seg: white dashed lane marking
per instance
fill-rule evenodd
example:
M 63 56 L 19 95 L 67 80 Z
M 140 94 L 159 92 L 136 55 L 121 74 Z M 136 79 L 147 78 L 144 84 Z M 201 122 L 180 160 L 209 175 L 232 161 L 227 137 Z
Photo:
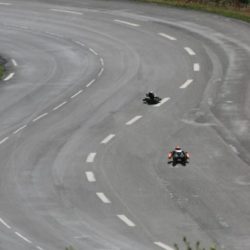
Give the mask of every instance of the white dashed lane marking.
M 193 81 L 193 79 L 188 79 L 185 83 L 180 86 L 179 88 L 183 89 L 189 86 Z
M 96 182 L 96 179 L 94 173 L 90 171 L 86 171 L 88 172 L 85 172 L 87 179 L 89 182 Z
M 193 68 L 194 71 L 196 72 L 200 71 L 200 65 L 198 63 L 194 63 Z
M 178 40 L 176 38 L 171 36 L 164 33 L 158 33 L 158 35 L 159 35 L 172 41 Z
M 1 2 L 0 5 L 2 5 L 9 6 L 13 4 L 11 3 L 7 3 Z
M 126 225 L 127 223 L 127 226 L 131 227 L 135 227 L 136 225 L 129 219 L 124 215 L 123 214 L 119 214 L 117 215 L 119 219 L 121 219 Z
M 102 58 L 100 58 L 101 65 L 104 66 L 104 59 Z
M 5 79 L 4 77 L 4 81 L 7 81 L 11 79 L 15 74 L 13 71 L 12 73 L 10 73 Z
M 166 250 L 174 250 L 174 249 L 167 245 L 161 242 L 154 242 L 154 244 Z
M 23 126 L 19 128 L 15 131 L 14 130 L 13 134 L 16 134 L 21 131 L 28 126 L 26 125 Z
M 15 232 L 15 234 L 28 243 L 30 243 L 31 245 L 32 242 L 21 234 L 17 232 Z
M 111 134 L 109 135 L 104 139 L 103 140 L 101 143 L 102 144 L 106 144 L 110 141 L 115 137 L 115 134 Z
M 183 48 L 188 52 L 188 54 L 192 56 L 196 55 L 194 51 L 190 48 L 188 47 Z
M 15 59 L 10 60 L 12 61 L 12 63 L 15 67 L 18 66 L 18 65 Z
M 127 122 L 126 125 L 131 125 L 136 122 L 143 117 L 141 115 L 137 115 L 139 116 L 136 116 Z
M 98 197 L 103 203 L 110 204 L 111 202 L 106 196 L 104 193 L 98 192 L 96 194 Z
M 53 107 L 53 111 L 54 111 L 65 105 L 67 102 L 65 101 L 63 102 L 54 108 Z
M 0 219 L 0 223 L 1 223 L 6 227 L 9 229 L 11 229 L 11 228 L 1 217 Z
M 8 137 L 6 137 L 0 141 L 0 144 L 2 144 L 10 138 Z
M 94 49 L 90 48 L 88 49 L 97 56 L 98 54 Z
M 77 15 L 82 15 L 82 13 L 80 12 L 70 10 L 58 9 L 50 9 L 51 11 L 58 12 L 67 13 Z
M 85 47 L 86 46 L 83 42 L 77 41 L 74 42 L 81 46 Z
M 32 120 L 34 122 L 35 122 L 48 115 L 48 113 L 45 113 L 41 115 Z
M 96 154 L 97 153 L 93 152 L 89 154 L 86 160 L 86 162 L 90 163 L 94 162 L 94 161 Z
M 99 71 L 98 76 L 99 78 L 102 74 L 104 70 L 104 68 L 101 68 L 100 73 Z
M 135 27 L 139 27 L 141 25 L 133 23 L 121 20 L 117 19 L 116 19 L 113 21 L 120 23 Z
M 71 99 L 75 98 L 77 96 L 83 92 L 83 90 L 79 90 L 78 92 L 71 96 Z
M 38 246 L 35 247 L 39 250 L 44 250 L 42 247 Z
M 170 100 L 170 97 L 165 97 L 167 98 L 164 98 L 160 101 L 161 102 L 153 106 L 155 107 L 159 107 L 165 103 Z
M 97 79 L 94 79 L 90 81 L 86 86 L 87 87 L 91 86 L 96 80 Z

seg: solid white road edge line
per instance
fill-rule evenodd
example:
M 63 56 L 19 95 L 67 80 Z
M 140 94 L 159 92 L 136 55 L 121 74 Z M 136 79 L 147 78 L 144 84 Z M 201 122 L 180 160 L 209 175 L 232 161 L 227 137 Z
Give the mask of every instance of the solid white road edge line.
M 188 79 L 185 83 L 180 86 L 179 88 L 183 89 L 189 86 L 193 81 L 193 79 Z
M 86 171 L 85 173 L 88 181 L 91 182 L 96 182 L 96 179 L 94 173 L 90 171 Z
M 193 68 L 193 70 L 197 72 L 198 71 L 200 71 L 200 67 L 199 63 L 194 63 Z
M 117 215 L 119 219 L 120 219 L 126 224 L 130 227 L 135 227 L 136 225 L 129 219 L 124 215 L 123 214 L 119 214 Z
M 111 202 L 106 196 L 105 194 L 101 192 L 97 192 L 96 194 L 98 197 L 103 203 L 110 204 Z
M 106 144 L 115 137 L 115 134 L 111 134 L 109 135 L 104 139 L 103 140 L 101 143 L 102 144 Z
M 17 232 L 15 232 L 15 234 L 25 241 L 31 244 L 32 242 L 21 234 Z
M 190 48 L 188 47 L 183 48 L 186 50 L 188 54 L 192 56 L 197 54 Z
M 13 134 L 16 134 L 28 126 L 26 125 L 23 126 L 19 128 L 15 131 L 14 130 Z
M 15 74 L 13 71 L 12 73 L 10 73 L 5 79 L 4 77 L 4 81 L 7 81 L 11 79 Z
M 154 242 L 154 244 L 166 250 L 174 250 L 174 249 L 167 245 L 161 242 Z
M 42 114 L 31 121 L 35 122 L 44 117 L 48 115 L 48 113 L 43 113 L 45 114 Z
M 90 81 L 86 86 L 87 87 L 91 86 L 96 80 L 97 79 L 94 79 Z
M 63 102 L 54 108 L 53 107 L 53 111 L 54 111 L 65 105 L 67 102 L 68 101 L 65 101 Z
M 0 222 L 9 229 L 11 229 L 11 227 L 1 218 L 0 217 Z
M 79 95 L 79 94 L 83 92 L 83 90 L 79 90 L 79 91 L 70 97 L 72 99 Z
M 0 144 L 2 144 L 10 138 L 8 137 L 6 137 L 0 141 Z
M 18 65 L 15 59 L 13 59 L 11 60 L 13 65 L 15 66 L 19 66 Z
M 98 54 L 94 49 L 90 48 L 88 49 L 97 56 Z
M 114 21 L 120 23 L 128 25 L 135 27 L 139 27 L 141 25 L 133 23 L 121 20 L 117 19 L 114 19 Z
M 141 115 L 137 115 L 139 116 L 136 116 L 127 122 L 126 125 L 131 125 L 143 117 Z
M 154 105 L 154 107 L 159 107 L 165 103 L 170 100 L 170 97 L 165 97 L 167 98 L 163 98 L 160 102 L 160 103 Z
M 102 74 L 104 70 L 104 68 L 101 68 L 100 73 L 99 71 L 98 76 L 99 78 Z
M 94 161 L 96 154 L 97 153 L 93 152 L 89 154 L 86 160 L 86 162 L 90 163 L 94 162 Z
M 168 35 L 164 33 L 158 33 L 158 35 L 159 35 L 172 41 L 178 40 L 176 38 Z
M 82 15 L 83 13 L 75 11 L 60 9 L 49 9 L 52 11 L 57 12 L 68 13 L 78 15 Z

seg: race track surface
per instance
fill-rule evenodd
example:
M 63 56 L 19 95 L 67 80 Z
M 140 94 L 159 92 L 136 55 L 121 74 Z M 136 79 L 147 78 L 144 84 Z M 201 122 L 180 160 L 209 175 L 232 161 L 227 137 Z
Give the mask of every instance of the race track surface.
M 8 60 L 8 71 L 0 87 L 0 250 L 59 250 L 71 245 L 76 250 L 172 250 L 174 242 L 181 243 L 183 235 L 193 242 L 199 239 L 206 248 L 214 242 L 218 249 L 235 250 L 250 250 L 250 176 L 249 172 L 250 154 L 249 110 L 250 102 L 250 29 L 249 24 L 209 14 L 126 1 L 66 0 L 39 1 L 0 1 L 0 51 Z M 186 167 L 168 165 L 167 154 L 177 143 L 192 154 L 190 162 Z M 142 103 L 145 93 L 154 90 L 164 100 L 158 105 L 152 107 Z

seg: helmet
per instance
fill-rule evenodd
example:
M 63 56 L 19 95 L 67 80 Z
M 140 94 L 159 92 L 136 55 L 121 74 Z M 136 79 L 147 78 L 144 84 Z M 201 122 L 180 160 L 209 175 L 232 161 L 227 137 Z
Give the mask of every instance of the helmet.
M 181 148 L 178 144 L 175 148 L 175 150 L 181 150 Z

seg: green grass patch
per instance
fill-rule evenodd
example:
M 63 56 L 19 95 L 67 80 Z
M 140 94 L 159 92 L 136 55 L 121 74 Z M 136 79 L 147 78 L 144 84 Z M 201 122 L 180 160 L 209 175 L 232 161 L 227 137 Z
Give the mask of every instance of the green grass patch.
M 0 79 L 1 81 L 3 77 L 5 72 L 5 68 L 4 65 L 0 64 Z
M 188 1 L 180 0 L 136 0 L 138 1 L 151 3 L 155 3 L 164 5 L 176 7 L 190 9 L 208 12 L 213 13 L 232 18 L 238 19 L 243 21 L 250 22 L 250 8 L 245 7 L 241 9 L 237 9 L 230 6 L 222 6 L 224 7 L 219 6 L 215 6 L 214 2 L 212 2 L 205 4 L 193 1 L 187 0 Z

